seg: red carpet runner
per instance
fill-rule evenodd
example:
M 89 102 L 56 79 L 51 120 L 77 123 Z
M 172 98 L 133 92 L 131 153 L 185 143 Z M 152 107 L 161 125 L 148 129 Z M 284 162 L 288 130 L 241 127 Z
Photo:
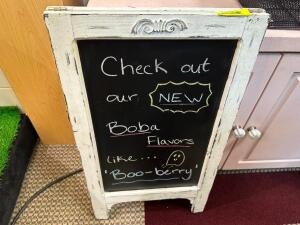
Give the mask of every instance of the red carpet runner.
M 248 174 L 218 175 L 216 179 L 206 207 L 203 213 L 193 214 L 190 211 L 190 203 L 186 200 L 174 200 L 145 202 L 145 213 L 146 225 L 280 225 L 300 222 L 300 172 L 279 172 L 281 173 Z

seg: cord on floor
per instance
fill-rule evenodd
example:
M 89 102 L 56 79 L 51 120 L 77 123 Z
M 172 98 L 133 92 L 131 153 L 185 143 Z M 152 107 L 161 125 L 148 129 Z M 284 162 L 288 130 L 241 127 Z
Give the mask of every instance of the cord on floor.
M 26 201 L 18 211 L 14 218 L 13 219 L 11 223 L 11 225 L 15 225 L 18 220 L 19 219 L 21 215 L 35 198 L 36 198 L 48 189 L 54 185 L 59 183 L 66 179 L 82 172 L 84 170 L 81 168 L 74 171 L 64 175 L 47 184 L 40 189 L 36 192 L 28 199 Z

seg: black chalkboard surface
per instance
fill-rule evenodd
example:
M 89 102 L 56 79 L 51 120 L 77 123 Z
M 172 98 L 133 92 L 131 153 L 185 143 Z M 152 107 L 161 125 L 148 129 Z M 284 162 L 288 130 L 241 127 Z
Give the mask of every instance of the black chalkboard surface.
M 138 189 L 189 186 L 197 185 L 212 130 L 237 44 L 237 40 L 80 40 L 78 44 L 83 73 L 99 155 L 105 191 L 117 191 Z

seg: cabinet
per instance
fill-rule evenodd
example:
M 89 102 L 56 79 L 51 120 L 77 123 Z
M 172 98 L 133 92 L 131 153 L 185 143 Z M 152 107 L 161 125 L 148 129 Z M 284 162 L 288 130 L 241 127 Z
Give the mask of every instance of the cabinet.
M 300 53 L 290 51 L 284 52 L 284 48 L 280 52 L 272 51 L 270 49 L 267 51 L 262 51 L 259 55 L 236 119 L 235 124 L 241 126 L 247 133 L 243 138 L 237 139 L 232 132 L 228 141 L 220 167 L 225 170 L 232 169 L 274 168 L 291 167 L 300 167 L 300 122 L 299 118 L 300 114 Z M 253 126 L 262 133 L 261 137 L 251 138 L 247 130 Z M 273 46 L 278 49 L 280 45 Z
M 43 19 L 43 12 L 47 6 L 56 5 L 80 5 L 80 0 L 49 0 L 45 1 L 33 0 L 0 0 L 0 66 L 21 105 L 23 110 L 27 114 L 35 128 L 41 140 L 45 144 L 70 144 L 74 143 L 73 135 L 66 110 L 64 98 L 57 73 L 56 68 L 48 35 Z M 9 104 L 14 98 L 11 92 L 6 90 L 0 89 L 0 98 L 8 99 L 4 102 L 0 102 L 0 104 Z

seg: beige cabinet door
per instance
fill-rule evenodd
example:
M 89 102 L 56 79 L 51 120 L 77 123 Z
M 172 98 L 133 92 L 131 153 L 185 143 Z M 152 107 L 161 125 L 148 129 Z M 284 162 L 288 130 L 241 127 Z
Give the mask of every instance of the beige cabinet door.
M 43 12 L 47 6 L 55 5 L 59 6 L 66 5 L 80 5 L 81 0 L 0 0 L 0 68 L 4 73 L 9 83 L 21 105 L 23 110 L 27 115 L 33 124 L 41 140 L 45 144 L 74 144 L 73 134 L 66 110 L 65 102 L 55 64 L 48 33 L 43 18 Z M 0 89 L 0 104 L 7 104 L 12 100 L 12 95 L 6 90 Z
M 254 72 L 236 120 L 236 124 L 240 124 L 246 130 L 251 127 L 256 127 L 262 134 L 261 138 L 252 139 L 248 133 L 243 139 L 237 139 L 231 135 L 222 164 L 222 169 L 241 169 L 264 168 L 296 167 L 300 166 L 300 122 L 299 118 L 300 112 L 300 54 L 294 53 L 277 54 L 267 53 L 259 56 Z

